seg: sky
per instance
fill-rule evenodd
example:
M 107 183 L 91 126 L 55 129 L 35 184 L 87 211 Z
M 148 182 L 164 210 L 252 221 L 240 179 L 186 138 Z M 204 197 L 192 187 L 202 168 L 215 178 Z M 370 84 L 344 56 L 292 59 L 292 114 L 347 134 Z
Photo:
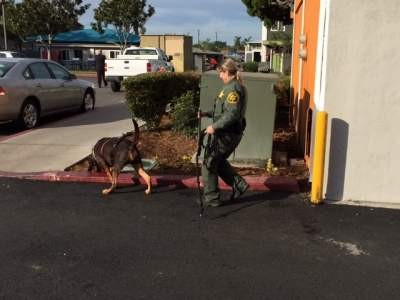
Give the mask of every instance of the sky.
M 234 36 L 239 36 L 243 38 L 251 37 L 251 41 L 259 41 L 261 38 L 261 21 L 256 17 L 252 17 L 247 14 L 246 7 L 241 0 L 147 0 L 147 4 L 152 5 L 155 9 L 155 14 L 146 22 L 146 34 L 184 34 L 193 36 L 193 43 L 197 43 L 199 37 L 200 41 L 208 39 L 213 40 L 224 41 L 231 45 L 233 44 Z M 83 3 L 90 3 L 92 7 L 78 20 L 86 27 L 90 27 L 90 23 L 93 22 L 93 9 L 97 7 L 101 0 L 84 0 Z

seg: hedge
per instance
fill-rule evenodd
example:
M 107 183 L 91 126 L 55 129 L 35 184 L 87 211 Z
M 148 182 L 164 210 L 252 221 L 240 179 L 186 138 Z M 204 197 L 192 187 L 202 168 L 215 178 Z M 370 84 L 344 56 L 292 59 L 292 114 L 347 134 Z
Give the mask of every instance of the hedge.
M 197 127 L 198 123 L 197 114 L 200 101 L 200 97 L 199 93 L 194 93 L 193 91 L 189 91 L 179 97 L 174 99 L 172 103 L 173 105 L 172 117 L 173 121 L 172 129 L 183 134 L 187 136 L 194 136 L 197 131 Z
M 146 73 L 131 77 L 123 81 L 123 84 L 126 91 L 126 98 L 128 106 L 134 116 L 143 120 L 147 123 L 148 128 L 152 129 L 158 127 L 161 119 L 165 111 L 166 105 L 176 98 L 178 98 L 189 91 L 193 91 L 194 94 L 199 93 L 200 75 L 192 72 L 179 73 L 171 72 L 158 72 L 156 73 Z
M 256 62 L 245 62 L 247 63 L 243 63 L 243 71 L 246 72 L 258 72 L 258 63 Z

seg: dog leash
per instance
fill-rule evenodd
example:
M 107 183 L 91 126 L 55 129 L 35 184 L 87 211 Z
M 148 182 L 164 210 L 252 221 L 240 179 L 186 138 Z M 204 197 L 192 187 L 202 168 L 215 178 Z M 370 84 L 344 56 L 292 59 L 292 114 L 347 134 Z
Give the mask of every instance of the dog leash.
M 201 150 L 203 146 L 203 141 L 205 134 L 201 129 L 201 110 L 199 110 L 198 113 L 199 118 L 198 119 L 198 130 L 197 134 L 198 142 L 196 156 L 196 174 L 197 180 L 198 194 L 200 206 L 200 217 L 202 217 L 204 212 L 204 206 L 203 197 L 200 185 L 200 172 L 199 157 L 201 153 Z

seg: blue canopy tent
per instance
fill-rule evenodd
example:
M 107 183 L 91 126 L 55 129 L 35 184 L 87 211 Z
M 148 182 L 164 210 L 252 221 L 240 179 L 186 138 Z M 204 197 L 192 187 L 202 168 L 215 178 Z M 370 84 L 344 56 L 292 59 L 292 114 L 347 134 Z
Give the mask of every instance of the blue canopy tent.
M 111 44 L 115 45 L 120 43 L 118 36 L 115 30 L 109 29 L 105 29 L 104 33 L 100 33 L 92 29 L 84 29 L 80 30 L 72 31 L 67 32 L 59 33 L 53 38 L 52 43 L 58 44 L 59 43 L 71 43 L 94 44 Z M 133 34 L 129 34 L 128 39 L 128 44 L 133 45 L 140 45 L 140 37 Z M 27 40 L 34 41 L 39 41 L 48 42 L 48 35 L 41 35 L 39 36 L 31 37 Z

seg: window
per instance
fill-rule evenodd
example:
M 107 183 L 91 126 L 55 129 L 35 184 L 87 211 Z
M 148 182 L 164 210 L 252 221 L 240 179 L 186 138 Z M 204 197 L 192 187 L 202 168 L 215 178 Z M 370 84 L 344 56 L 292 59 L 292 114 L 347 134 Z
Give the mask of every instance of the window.
M 125 52 L 126 55 L 157 55 L 157 51 L 153 49 L 130 49 Z
M 120 53 L 120 51 L 110 51 L 110 58 L 117 58 L 117 57 Z
M 82 50 L 74 50 L 74 58 L 79 58 L 77 59 L 82 60 L 83 56 L 83 54 Z
M 30 67 L 26 68 L 22 75 L 24 75 L 22 76 L 26 79 L 33 79 L 33 76 L 29 68 Z
M 141 55 L 157 55 L 157 51 L 152 49 L 141 49 L 140 52 Z
M 0 58 L 5 58 L 6 56 L 6 54 L 4 53 L 0 53 Z
M 5 75 L 16 63 L 6 62 L 0 62 L 0 77 L 4 77 Z
M 281 21 L 277 21 L 274 25 L 271 26 L 271 31 L 285 31 L 285 27 Z
M 61 67 L 55 64 L 51 63 L 47 63 L 47 65 L 55 77 L 57 79 L 61 79 L 66 80 L 70 78 L 70 76 L 68 72 L 66 71 Z
M 17 58 L 21 58 L 26 57 L 21 53 L 16 52 L 12 52 L 10 53 L 12 57 Z
M 68 60 L 70 59 L 69 52 L 70 54 L 69 50 L 62 50 L 61 53 L 61 59 L 64 60 Z
M 30 69 L 34 78 L 37 79 L 52 79 L 52 77 L 49 71 L 45 65 L 43 64 L 45 63 L 34 63 L 30 65 Z
M 168 61 L 168 57 L 163 50 L 160 49 L 159 52 L 160 50 L 160 55 L 162 60 L 167 61 Z

